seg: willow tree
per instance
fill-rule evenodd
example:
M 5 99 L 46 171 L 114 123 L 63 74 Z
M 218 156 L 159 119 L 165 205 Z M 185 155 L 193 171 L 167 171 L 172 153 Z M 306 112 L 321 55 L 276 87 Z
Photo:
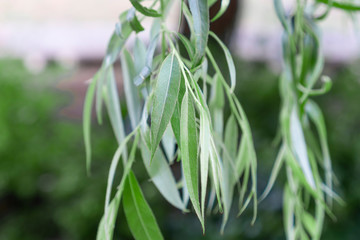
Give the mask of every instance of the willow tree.
M 211 20 L 208 10 L 217 0 L 190 0 L 186 1 L 155 0 L 146 6 L 139 0 L 130 0 L 132 8 L 122 13 L 111 37 L 102 65 L 90 82 L 84 105 L 84 134 L 88 173 L 91 165 L 91 149 L 90 138 L 92 106 L 95 102 L 98 123 L 102 123 L 102 109 L 104 105 L 109 116 L 118 147 L 113 157 L 109 171 L 104 208 L 104 214 L 99 225 L 97 239 L 112 239 L 115 223 L 120 205 L 124 208 L 127 223 L 135 239 L 164 239 L 155 217 L 143 194 L 132 167 L 137 151 L 141 156 L 141 160 L 150 178 L 160 194 L 174 207 L 185 213 L 194 210 L 205 234 L 205 210 L 218 209 L 223 215 L 221 231 L 225 229 L 235 192 L 239 194 L 239 216 L 252 201 L 254 223 L 257 213 L 257 201 L 256 176 L 257 162 L 250 125 L 242 106 L 234 93 L 236 82 L 236 72 L 232 57 L 227 47 L 209 27 L 211 21 L 216 21 L 226 10 L 230 1 L 222 0 L 220 10 Z M 360 9 L 355 3 L 320 0 L 316 1 L 296 0 L 293 12 L 286 14 L 280 0 L 274 0 L 275 11 L 284 29 L 282 41 L 283 49 L 283 72 L 280 78 L 282 105 L 280 116 L 279 143 L 280 147 L 268 185 L 263 194 L 261 200 L 269 193 L 282 166 L 286 169 L 287 179 L 284 189 L 284 222 L 287 239 L 320 239 L 325 212 L 331 216 L 332 198 L 339 199 L 332 189 L 333 177 L 324 118 L 319 107 L 310 97 L 325 93 L 331 88 L 330 78 L 322 75 L 324 60 L 322 55 L 317 22 L 325 18 L 333 6 L 350 12 Z M 190 37 L 167 28 L 166 23 L 171 4 L 180 4 L 180 21 L 186 21 L 190 30 Z M 113 64 L 120 60 L 127 112 L 127 116 L 122 115 Z M 152 20 L 149 36 L 150 41 L 146 44 L 137 37 L 131 52 L 124 45 L 131 35 L 136 35 L 145 29 L 140 22 L 146 18 Z M 213 39 L 223 51 L 228 69 L 223 73 L 207 42 L 209 38 Z M 172 164 L 180 164 L 182 177 L 177 182 L 171 168 Z M 225 117 L 223 109 L 226 104 L 230 109 L 230 115 Z M 318 6 L 326 6 L 325 13 L 318 15 Z M 322 88 L 313 89 L 318 80 L 323 82 Z M 121 183 L 114 183 L 115 174 L 121 176 Z M 124 126 L 124 116 L 129 120 L 129 126 Z M 122 172 L 117 167 L 123 165 Z

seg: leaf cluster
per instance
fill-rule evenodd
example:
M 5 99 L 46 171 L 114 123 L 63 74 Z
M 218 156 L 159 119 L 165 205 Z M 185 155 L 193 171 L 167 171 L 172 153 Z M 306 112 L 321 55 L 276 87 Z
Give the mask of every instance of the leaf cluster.
M 162 239 L 162 235 L 155 218 L 136 179 L 136 174 L 131 169 L 135 159 L 142 160 L 150 178 L 162 196 L 175 207 L 184 212 L 188 212 L 191 204 L 205 231 L 205 214 L 213 212 L 223 212 L 222 232 L 228 219 L 234 193 L 237 188 L 240 195 L 239 214 L 253 201 L 255 222 L 257 201 L 256 184 L 256 157 L 249 123 L 240 103 L 233 92 L 235 88 L 236 80 L 235 66 L 231 55 L 224 43 L 213 33 L 209 31 L 209 7 L 212 3 L 205 0 L 189 0 L 188 5 L 181 1 L 181 12 L 190 26 L 191 34 L 189 38 L 178 32 L 169 31 L 164 23 L 173 1 L 155 0 L 148 8 L 136 0 L 131 0 L 133 7 L 121 15 L 108 45 L 107 53 L 101 67 L 90 82 L 84 105 L 84 135 L 87 157 L 87 166 L 89 174 L 91 167 L 91 143 L 90 138 L 92 106 L 94 102 L 98 121 L 102 123 L 102 105 L 105 104 L 118 145 L 110 167 L 103 217 L 99 226 L 97 239 L 112 239 L 119 206 L 123 205 L 127 222 L 135 239 Z M 153 20 L 148 45 L 137 37 L 132 52 L 125 48 L 125 43 L 131 34 L 137 34 L 143 30 L 141 22 L 145 17 Z M 125 99 L 129 115 L 123 117 L 120 107 L 120 99 L 116 84 L 113 65 L 120 58 Z M 215 40 L 222 49 L 228 65 L 229 81 L 220 68 L 207 44 L 209 36 Z M 114 195 L 113 186 L 120 159 L 124 168 L 120 182 Z M 171 167 L 181 164 L 181 179 L 177 181 Z M 231 116 L 224 120 L 224 103 L 230 104 Z M 224 1 L 215 19 L 220 17 L 227 8 L 229 1 Z M 209 66 L 216 70 L 212 75 L 209 70 Z M 125 122 L 130 119 L 130 127 Z

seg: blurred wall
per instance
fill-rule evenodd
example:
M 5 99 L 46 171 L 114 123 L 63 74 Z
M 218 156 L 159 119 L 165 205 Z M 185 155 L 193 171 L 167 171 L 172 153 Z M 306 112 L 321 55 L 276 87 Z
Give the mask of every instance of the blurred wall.
M 80 0 L 76 1 L 66 0 L 59 1 L 51 0 L 0 0 L 0 56 L 14 56 L 23 57 L 33 60 L 44 58 L 53 58 L 71 62 L 80 59 L 101 59 L 104 54 L 109 37 L 117 20 L 119 13 L 131 7 L 129 1 L 125 0 L 114 1 L 110 0 Z M 235 52 L 245 59 L 250 60 L 279 60 L 281 56 L 280 47 L 281 26 L 276 18 L 273 6 L 273 1 L 265 0 L 244 0 L 243 9 L 235 30 L 232 46 Z M 322 24 L 324 49 L 325 55 L 330 61 L 339 62 L 352 60 L 358 56 L 359 50 L 356 38 L 355 28 L 351 22 L 349 17 L 334 9 L 327 20 Z M 169 18 L 170 24 L 175 25 L 178 18 L 178 11 L 179 1 L 174 1 L 174 7 Z M 294 0 L 283 1 L 287 10 L 291 12 Z M 149 20 L 144 25 L 150 25 Z M 141 35 L 146 38 L 146 33 Z

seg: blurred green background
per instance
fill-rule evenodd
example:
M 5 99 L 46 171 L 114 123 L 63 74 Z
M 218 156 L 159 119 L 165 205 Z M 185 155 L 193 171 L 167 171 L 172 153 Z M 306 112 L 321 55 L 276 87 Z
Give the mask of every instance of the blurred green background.
M 92 177 L 87 177 L 85 169 L 85 154 L 83 144 L 81 119 L 68 118 L 60 111 L 65 107 L 72 104 L 73 97 L 70 92 L 60 90 L 55 86 L 69 76 L 69 70 L 54 63 L 48 64 L 44 71 L 36 74 L 29 72 L 20 60 L 4 59 L 0 61 L 0 240 L 74 239 L 95 239 L 98 223 L 102 215 L 103 209 L 107 174 L 112 156 L 116 149 L 116 143 L 107 120 L 102 127 L 93 122 L 92 139 L 93 154 Z M 316 98 L 323 110 L 325 115 L 334 170 L 338 180 L 336 191 L 346 202 L 345 206 L 335 205 L 333 210 L 337 218 L 336 223 L 327 216 L 322 239 L 359 239 L 360 233 L 360 96 L 360 74 L 356 65 L 331 65 L 324 70 L 333 80 L 333 88 L 328 94 Z M 285 177 L 281 174 L 269 197 L 259 205 L 258 217 L 254 227 L 250 225 L 252 212 L 250 207 L 241 217 L 237 218 L 237 206 L 233 203 L 233 210 L 223 236 L 220 235 L 221 214 L 206 218 L 207 235 L 202 235 L 200 224 L 193 213 L 184 215 L 164 201 L 149 181 L 141 161 L 137 161 L 135 167 L 145 195 L 156 216 L 166 239 L 285 239 L 282 221 L 282 189 Z M 277 150 L 272 144 L 277 129 L 280 104 L 277 82 L 278 73 L 264 63 L 249 63 L 236 59 L 238 76 L 237 93 L 247 113 L 253 132 L 258 154 L 258 188 L 259 194 L 265 188 Z M 116 227 L 115 239 L 132 239 L 121 208 Z

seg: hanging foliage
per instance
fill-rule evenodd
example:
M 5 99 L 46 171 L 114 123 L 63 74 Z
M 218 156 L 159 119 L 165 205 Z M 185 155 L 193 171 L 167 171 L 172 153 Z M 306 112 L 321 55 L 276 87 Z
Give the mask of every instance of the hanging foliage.
M 234 93 L 236 85 L 236 73 L 233 59 L 227 47 L 209 28 L 209 23 L 219 18 L 225 11 L 231 1 L 223 0 L 219 11 L 215 17 L 209 19 L 209 7 L 216 1 L 196 0 L 180 1 L 181 12 L 190 29 L 190 38 L 170 30 L 165 25 L 172 4 L 178 1 L 156 0 L 146 7 L 139 0 L 130 0 L 133 7 L 121 14 L 112 35 L 101 67 L 90 82 L 84 105 L 84 135 L 88 172 L 91 173 L 91 143 L 90 138 L 92 106 L 94 102 L 98 121 L 102 122 L 102 106 L 105 105 L 119 147 L 115 153 L 110 167 L 103 216 L 98 231 L 97 239 L 112 239 L 118 211 L 122 204 L 129 227 L 135 239 L 163 239 L 161 231 L 137 180 L 137 173 L 132 170 L 133 161 L 142 161 L 150 179 L 163 197 L 173 206 L 184 212 L 193 209 L 199 220 L 205 234 L 205 207 L 211 212 L 216 209 L 223 213 L 222 232 L 226 226 L 234 196 L 239 193 L 239 215 L 243 212 L 251 202 L 254 210 L 252 223 L 256 220 L 257 206 L 256 173 L 257 161 L 249 122 L 241 105 Z M 280 78 L 280 91 L 282 99 L 279 134 L 281 140 L 280 147 L 268 185 L 260 199 L 264 199 L 271 189 L 282 166 L 286 169 L 287 179 L 284 189 L 284 225 L 288 239 L 319 239 L 326 211 L 331 216 L 332 198 L 337 198 L 333 190 L 333 175 L 324 118 L 320 108 L 310 97 L 330 91 L 332 81 L 326 76 L 322 76 L 324 61 L 321 50 L 317 21 L 325 18 L 332 7 L 353 11 L 359 10 L 359 6 L 348 2 L 318 0 L 314 2 L 297 0 L 293 13 L 287 15 L 280 0 L 274 0 L 275 10 L 284 30 L 282 41 L 283 53 L 283 72 Z M 141 23 L 146 17 L 152 21 L 148 44 L 137 38 L 132 51 L 125 48 L 128 38 L 144 30 Z M 127 116 L 123 115 L 113 67 L 116 60 L 121 62 L 125 98 L 122 98 L 127 107 Z M 213 38 L 223 52 L 229 73 L 222 72 L 208 44 L 208 38 Z M 175 179 L 171 166 L 181 161 L 182 176 L 179 182 Z M 315 11 L 319 4 L 329 7 L 322 16 L 316 16 Z M 225 120 L 224 109 L 226 103 L 230 109 L 230 116 Z M 116 175 L 122 176 L 120 183 L 113 183 Z M 123 171 L 118 170 L 119 161 L 123 166 Z M 322 85 L 315 88 L 320 80 Z M 123 119 L 129 119 L 129 124 Z

